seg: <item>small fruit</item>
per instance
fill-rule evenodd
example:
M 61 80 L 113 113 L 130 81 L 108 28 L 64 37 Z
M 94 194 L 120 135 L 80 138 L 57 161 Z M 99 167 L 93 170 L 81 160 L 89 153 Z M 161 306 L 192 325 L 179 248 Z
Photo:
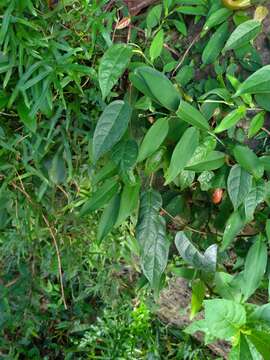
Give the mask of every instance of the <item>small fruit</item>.
M 223 189 L 219 188 L 218 188 L 216 189 L 215 189 L 212 195 L 212 203 L 217 205 L 218 204 L 222 201 L 223 193 L 224 192 Z

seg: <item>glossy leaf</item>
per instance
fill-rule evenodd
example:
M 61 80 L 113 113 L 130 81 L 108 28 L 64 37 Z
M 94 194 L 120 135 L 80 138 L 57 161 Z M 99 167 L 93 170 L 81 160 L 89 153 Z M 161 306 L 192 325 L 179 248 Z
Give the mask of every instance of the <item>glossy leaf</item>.
M 195 280 L 192 285 L 192 291 L 191 306 L 191 310 L 190 319 L 192 320 L 200 310 L 202 306 L 203 301 L 206 293 L 206 287 L 204 283 L 200 280 Z
M 262 202 L 264 201 L 265 197 L 265 184 L 264 180 L 260 180 L 256 183 L 254 183 L 250 191 L 246 197 L 244 203 L 245 212 L 247 220 L 252 220 L 256 207 Z
M 238 210 L 231 214 L 226 223 L 226 225 L 223 236 L 222 243 L 221 251 L 224 251 L 232 243 L 235 238 L 245 226 L 245 219 L 242 213 L 242 211 Z
M 239 87 L 237 91 L 234 96 L 235 97 L 248 93 L 249 94 L 265 94 L 270 93 L 270 65 L 266 65 L 258 70 L 247 78 Z
M 220 53 L 223 48 L 225 43 L 228 38 L 229 34 L 229 30 L 228 23 L 224 22 L 217 30 L 212 36 L 208 42 L 202 54 L 202 60 L 203 64 L 207 65 L 209 64 L 213 64 L 220 54 Z
M 269 356 L 270 352 L 270 334 L 262 331 L 256 330 L 252 330 L 251 335 L 248 336 L 249 340 L 254 344 L 256 348 L 263 357 L 264 360 L 267 360 Z
M 252 185 L 252 177 L 247 171 L 243 169 L 239 165 L 235 165 L 231 168 L 227 183 L 228 192 L 231 200 L 233 204 L 235 210 L 239 209 L 238 208 L 244 201 L 251 189 Z
M 160 30 L 154 37 L 149 50 L 150 56 L 152 62 L 161 55 L 162 49 L 163 49 L 164 39 L 164 31 L 162 30 Z
M 141 257 L 141 261 L 143 272 L 146 277 L 155 291 L 158 292 L 160 283 L 160 279 L 166 267 L 168 259 L 169 249 L 169 242 L 166 236 L 166 226 L 165 219 L 158 215 L 157 218 L 157 225 L 155 237 L 150 238 L 145 241 L 142 250 Z
M 108 234 L 109 234 L 113 227 L 117 219 L 118 215 L 119 208 L 120 202 L 120 195 L 116 194 L 111 200 L 108 204 L 106 208 L 104 210 L 98 225 L 97 236 L 97 240 L 99 244 Z
M 234 110 L 227 115 L 215 129 L 215 133 L 219 133 L 224 131 L 236 125 L 239 121 L 245 117 L 246 111 L 246 107 L 244 106 L 240 106 L 240 107 L 235 110 Z
M 240 338 L 238 344 L 234 347 L 232 349 L 229 355 L 229 360 L 254 360 L 254 359 L 250 350 L 249 344 L 248 343 L 244 335 L 242 334 L 241 333 Z
M 169 168 L 165 176 L 166 180 L 166 184 L 167 184 L 174 180 L 178 174 L 182 171 L 187 163 L 194 153 L 197 146 L 198 146 L 199 136 L 199 131 L 195 128 L 192 127 L 187 129 L 179 141 L 174 150 L 172 156 Z
M 113 148 L 111 157 L 113 162 L 118 165 L 119 168 L 122 174 L 123 173 L 129 171 L 135 166 L 138 154 L 138 147 L 136 141 L 132 140 L 126 140 L 119 143 Z
M 175 112 L 178 108 L 181 98 L 179 93 L 167 77 L 162 73 L 150 67 L 146 66 L 136 68 L 135 73 L 129 77 L 134 86 L 145 95 L 149 96 L 152 99 L 156 102 L 160 104 L 167 109 Z
M 222 167 L 225 161 L 225 154 L 221 152 L 217 151 L 212 151 L 203 159 L 191 165 L 186 166 L 185 169 L 190 170 L 197 172 L 209 171 L 218 169 L 218 168 Z
M 207 121 L 203 115 L 194 107 L 186 102 L 182 100 L 180 104 L 179 108 L 177 112 L 177 116 L 182 120 L 202 130 L 208 130 L 211 128 L 210 127 Z
M 219 8 L 219 9 L 212 13 L 208 18 L 203 27 L 203 31 L 204 33 L 208 31 L 212 28 L 224 22 L 231 16 L 233 12 L 231 10 L 224 8 Z
M 208 272 L 215 272 L 216 268 L 217 258 L 217 245 L 212 245 L 206 250 L 204 254 L 199 251 L 188 238 L 182 230 L 176 234 L 175 240 L 175 244 L 178 251 L 183 258 L 188 264 L 193 266 L 195 269 L 202 270 Z
M 103 99 L 108 95 L 112 88 L 117 82 L 127 67 L 132 55 L 132 48 L 124 44 L 114 44 L 106 51 L 101 60 L 98 73 L 99 83 L 102 94 Z
M 248 137 L 251 138 L 255 136 L 261 129 L 263 126 L 265 119 L 265 112 L 260 112 L 252 118 L 249 129 L 248 133 Z
M 138 205 L 139 199 L 139 195 L 141 184 L 139 180 L 135 185 L 130 185 L 128 184 L 124 185 L 121 195 L 120 205 L 119 212 L 116 224 L 115 225 L 116 227 L 122 224 L 132 213 L 136 208 Z
M 236 145 L 234 148 L 233 152 L 236 160 L 240 165 L 243 168 L 250 173 L 253 174 L 256 179 L 258 179 L 262 177 L 264 173 L 264 167 L 260 162 L 256 155 L 252 150 L 245 146 L 240 145 Z
M 119 183 L 115 180 L 109 179 L 100 187 L 99 187 L 97 191 L 93 194 L 89 200 L 85 202 L 85 203 L 81 209 L 80 214 L 80 216 L 82 216 L 99 209 L 106 205 L 118 191 L 119 189 Z
M 241 24 L 233 31 L 224 47 L 224 52 L 229 50 L 236 49 L 244 45 L 254 39 L 260 32 L 262 27 L 260 22 L 256 20 L 249 20 Z
M 141 144 L 139 149 L 139 153 L 137 161 L 140 162 L 147 158 L 149 156 L 153 154 L 161 145 L 165 139 L 168 133 L 169 129 L 169 123 L 167 118 L 161 118 L 156 121 L 150 128 L 146 134 Z
M 99 120 L 94 133 L 93 144 L 93 158 L 95 162 L 102 156 L 106 153 L 121 139 L 127 128 L 131 115 L 131 109 L 129 105 L 123 101 L 117 100 L 108 105 L 103 112 Z
M 264 274 L 266 270 L 267 261 L 268 257 L 267 251 L 267 247 L 263 240 L 262 236 L 258 236 L 255 242 L 251 247 L 248 252 L 246 260 L 244 269 L 242 287 L 242 291 L 244 295 L 245 302 L 255 291 L 259 286 Z
M 245 325 L 246 321 L 246 312 L 244 306 L 230 300 L 218 299 L 213 300 L 208 300 L 204 301 L 205 309 L 205 319 L 209 330 L 212 335 L 218 338 L 223 339 L 229 340 L 236 335 L 240 328 Z

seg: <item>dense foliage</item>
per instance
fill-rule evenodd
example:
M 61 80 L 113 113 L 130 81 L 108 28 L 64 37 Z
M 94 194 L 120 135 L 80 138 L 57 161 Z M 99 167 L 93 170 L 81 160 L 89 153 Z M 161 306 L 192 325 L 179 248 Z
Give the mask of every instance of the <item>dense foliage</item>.
M 46 3 L 40 0 L 1 0 L 0 47 L 0 200 L 1 293 L 0 304 L 0 355 L 7 359 L 27 358 L 151 359 L 160 358 L 184 359 L 209 358 L 200 348 L 194 349 L 187 334 L 204 331 L 206 344 L 223 339 L 232 345 L 230 359 L 268 359 L 270 352 L 269 260 L 268 245 L 270 238 L 270 144 L 269 139 L 270 61 L 263 58 L 256 42 L 269 18 L 267 9 L 260 0 L 256 6 L 245 0 L 162 0 L 146 12 L 130 18 L 127 6 L 121 1 L 66 0 Z M 183 332 L 170 333 L 172 344 L 167 344 L 168 331 L 151 312 L 168 280 L 175 275 L 185 278 L 191 286 L 192 296 L 189 312 L 192 320 L 203 310 L 203 317 L 189 325 Z

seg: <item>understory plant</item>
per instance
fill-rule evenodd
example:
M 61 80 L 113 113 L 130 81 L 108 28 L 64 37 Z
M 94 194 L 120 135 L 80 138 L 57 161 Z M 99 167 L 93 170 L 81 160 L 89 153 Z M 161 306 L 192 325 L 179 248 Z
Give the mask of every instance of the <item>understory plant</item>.
M 4 0 L 0 2 L 1 17 L 0 44 L 0 196 L 1 202 L 0 217 L 1 245 L 9 271 L 3 271 L 4 300 L 0 303 L 5 313 L 1 321 L 4 351 L 10 351 L 9 335 L 16 330 L 19 339 L 22 332 L 10 319 L 18 295 L 9 293 L 20 279 L 34 278 L 37 271 L 42 273 L 38 287 L 47 295 L 54 306 L 49 306 L 44 295 L 37 301 L 41 307 L 51 311 L 50 318 L 60 313 L 63 319 L 57 326 L 73 331 L 65 314 L 76 298 L 83 302 L 70 314 L 84 314 L 88 293 L 93 301 L 120 294 L 121 286 L 112 289 L 110 276 L 127 265 L 133 275 L 141 272 L 139 283 L 129 282 L 123 287 L 150 289 L 156 301 L 172 274 L 185 278 L 191 286 L 190 318 L 196 320 L 185 330 L 189 334 L 199 331 L 205 332 L 205 343 L 224 339 L 232 344 L 229 359 L 268 359 L 270 352 L 269 258 L 268 245 L 270 238 L 270 144 L 269 140 L 270 84 L 269 39 L 264 27 L 269 19 L 267 4 L 263 1 L 255 2 L 218 0 L 164 0 L 154 5 L 145 13 L 130 18 L 125 2 L 64 0 L 59 2 Z M 111 328 L 117 328 L 120 319 L 105 313 L 105 320 L 99 320 L 77 344 L 95 356 L 105 345 L 104 354 L 110 348 L 107 341 L 115 342 Z M 122 346 L 129 346 L 129 353 L 135 356 L 134 332 L 133 321 L 127 315 L 123 332 L 130 339 Z M 33 337 L 44 341 L 39 332 L 43 330 L 33 321 L 21 347 L 30 346 Z M 80 282 L 80 273 L 86 283 L 88 270 L 97 279 L 91 290 Z M 98 218 L 97 231 L 90 233 L 91 221 Z M 197 320 L 196 315 L 203 310 L 203 319 Z M 84 321 L 76 329 L 86 330 Z M 94 333 L 102 328 L 99 340 Z M 148 313 L 144 331 L 148 331 Z M 31 297 L 31 286 L 25 304 Z M 110 269 L 106 282 L 106 268 Z M 44 353 L 32 356 L 48 356 Z

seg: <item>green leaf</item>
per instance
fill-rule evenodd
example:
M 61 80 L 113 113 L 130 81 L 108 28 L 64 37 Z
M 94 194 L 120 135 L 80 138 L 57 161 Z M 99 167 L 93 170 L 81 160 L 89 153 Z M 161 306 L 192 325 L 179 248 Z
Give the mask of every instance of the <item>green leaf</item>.
M 245 226 L 245 219 L 241 211 L 239 210 L 238 210 L 231 214 L 226 223 L 226 224 L 223 236 L 221 251 L 224 251 L 232 242 L 235 238 Z
M 132 54 L 132 48 L 124 44 L 114 44 L 106 51 L 101 60 L 99 68 L 98 75 L 99 83 L 102 94 L 103 100 L 109 94 L 112 88 L 116 83 L 127 67 L 131 58 Z
M 193 106 L 182 100 L 179 107 L 177 112 L 177 116 L 182 120 L 202 130 L 208 130 L 211 128 L 210 127 L 207 121 L 204 116 L 200 113 L 200 111 L 193 107 Z
M 191 306 L 191 310 L 190 319 L 192 320 L 200 310 L 202 306 L 203 301 L 206 293 L 206 287 L 203 281 L 199 280 L 195 280 L 192 284 L 192 291 Z
M 159 211 L 162 205 L 162 199 L 160 194 L 151 189 L 142 194 L 141 198 L 138 224 L 136 230 L 136 236 L 140 246 L 141 252 L 141 263 L 144 274 L 149 281 L 154 290 L 158 291 L 161 276 L 167 264 L 169 244 L 166 235 L 166 227 L 165 220 L 159 215 Z
M 151 29 L 158 25 L 160 21 L 162 12 L 162 5 L 156 5 L 148 12 L 146 20 L 148 30 L 149 29 Z
M 49 177 L 52 182 L 57 185 L 65 182 L 67 174 L 66 166 L 65 162 L 63 158 L 63 154 L 59 152 L 57 152 L 50 162 L 50 167 L 49 165 L 48 171 Z
M 246 146 L 238 145 L 236 145 L 233 150 L 234 156 L 236 160 L 241 166 L 243 168 L 250 173 L 257 179 L 261 178 L 263 176 L 264 172 L 264 168 L 263 166 L 256 155 L 251 149 Z
M 134 86 L 145 95 L 149 96 L 152 99 L 156 102 L 160 104 L 167 109 L 175 112 L 178 108 L 181 98 L 179 93 L 167 77 L 162 73 L 150 67 L 146 66 L 142 66 L 137 68 L 132 76 L 129 77 Z
M 244 201 L 251 189 L 252 185 L 252 176 L 245 170 L 241 168 L 242 167 L 236 164 L 231 169 L 229 174 L 227 183 L 228 193 L 233 205 L 235 210 L 239 209 L 238 208 Z
M 206 272 L 215 272 L 216 268 L 217 260 L 217 245 L 212 245 L 206 250 L 204 254 L 199 251 L 188 238 L 183 231 L 178 231 L 175 237 L 175 244 L 177 249 L 179 253 L 182 257 L 188 264 L 193 266 L 195 269 L 202 270 Z
M 262 331 L 256 330 L 252 330 L 251 336 L 250 334 L 248 337 L 248 338 L 255 346 L 259 353 L 263 356 L 264 360 L 268 360 L 269 359 L 270 349 L 270 334 Z
M 145 164 L 145 174 L 148 176 L 157 171 L 163 166 L 163 160 L 165 153 L 166 150 L 163 148 L 161 148 L 158 150 L 148 158 Z
M 239 107 L 231 112 L 227 115 L 225 117 L 221 122 L 215 129 L 215 133 L 219 133 L 224 131 L 236 125 L 239 121 L 245 117 L 246 113 L 246 107 L 244 106 L 239 106 Z
M 138 146 L 135 140 L 126 140 L 119 143 L 113 148 L 111 157 L 113 162 L 118 165 L 119 168 L 121 173 L 124 173 L 130 171 L 135 166 L 138 154 Z
M 237 91 L 234 96 L 234 98 L 247 93 L 250 94 L 265 94 L 270 93 L 270 65 L 266 65 L 258 70 L 245 80 L 239 87 Z
M 115 225 L 115 227 L 117 227 L 123 223 L 132 213 L 136 208 L 138 206 L 139 198 L 139 194 L 141 186 L 141 184 L 139 180 L 138 180 L 135 185 L 132 185 L 126 184 L 123 188 L 121 195 L 120 207 L 118 216 L 117 221 Z
M 259 235 L 254 243 L 249 250 L 246 258 L 243 276 L 242 289 L 244 296 L 245 301 L 252 295 L 259 286 L 262 279 L 266 270 L 267 260 L 268 256 L 267 251 L 267 247 L 263 240 L 261 235 Z
M 236 335 L 241 327 L 245 325 L 246 321 L 246 312 L 244 306 L 230 300 L 218 299 L 213 300 L 208 300 L 204 301 L 205 309 L 205 318 L 207 326 L 211 334 L 217 338 L 229 340 Z
M 268 219 L 267 218 L 266 223 L 265 229 L 268 241 L 270 244 L 270 219 Z
M 245 200 L 244 203 L 246 218 L 251 221 L 256 208 L 260 203 L 264 201 L 265 197 L 265 184 L 263 180 L 259 180 L 257 183 L 253 184 L 251 191 L 250 191 Z
M 113 228 L 118 216 L 119 207 L 120 203 L 120 195 L 116 194 L 111 200 L 108 204 L 106 208 L 104 210 L 98 225 L 97 236 L 97 240 L 99 244 L 108 234 L 109 234 L 112 229 Z
M 95 162 L 102 156 L 106 153 L 121 139 L 127 128 L 131 115 L 131 109 L 129 105 L 123 101 L 117 100 L 108 105 L 103 112 L 99 120 L 94 133 L 93 142 L 93 158 Z
M 167 118 L 161 118 L 156 121 L 150 128 L 147 132 L 140 146 L 139 151 L 137 162 L 140 162 L 144 160 L 149 156 L 153 154 L 161 145 L 165 139 L 168 133 L 169 129 L 169 123 Z
M 205 158 L 191 165 L 186 166 L 185 169 L 190 170 L 197 172 L 209 171 L 218 169 L 218 168 L 222 167 L 225 161 L 225 154 L 221 152 L 217 151 L 213 151 L 208 154 L 207 154 Z
M 239 286 L 234 281 L 235 277 L 227 273 L 223 272 L 216 272 L 215 277 L 215 291 L 222 297 L 226 299 L 231 300 L 238 302 L 240 302 L 242 296 L 240 292 Z
M 265 112 L 260 112 L 252 118 L 249 129 L 248 134 L 248 138 L 252 138 L 253 137 L 260 131 L 263 126 L 265 119 Z
M 209 331 L 205 320 L 203 319 L 192 322 L 189 326 L 187 326 L 184 330 L 184 332 L 188 334 L 192 335 L 198 331 L 208 333 Z
M 157 234 L 157 230 L 159 219 L 158 220 L 159 211 L 162 205 L 162 199 L 160 194 L 151 189 L 142 193 L 140 201 L 139 217 L 137 226 L 136 231 L 136 237 L 138 241 L 142 248 L 144 248 L 144 242 L 149 241 L 153 242 L 153 240 Z
M 26 127 L 30 130 L 35 133 L 37 128 L 37 121 L 36 116 L 30 116 L 30 111 L 32 110 L 28 108 L 25 104 L 24 100 L 21 98 L 18 103 L 17 106 L 18 116 L 19 114 L 20 119 Z
M 163 49 L 164 39 L 164 31 L 161 29 L 154 37 L 149 50 L 150 56 L 152 62 L 161 55 L 162 49 Z
M 191 165 L 199 163 L 200 161 L 205 159 L 209 153 L 213 151 L 216 147 L 217 141 L 216 143 L 216 139 L 212 136 L 206 136 L 203 141 L 196 149 L 193 155 L 187 164 L 187 166 L 191 166 Z
M 199 131 L 195 128 L 191 127 L 186 130 L 176 146 L 173 152 L 169 168 L 165 176 L 166 180 L 166 184 L 167 184 L 174 180 L 178 174 L 182 171 L 187 163 L 194 153 L 199 141 Z
M 202 60 L 203 64 L 207 65 L 209 64 L 213 64 L 220 54 L 229 35 L 229 30 L 228 23 L 224 22 L 217 30 L 212 36 L 208 42 L 202 54 Z
M 157 216 L 157 225 L 156 232 L 155 236 L 150 238 L 144 242 L 144 246 L 141 253 L 141 261 L 143 272 L 146 277 L 155 291 L 158 292 L 160 284 L 161 275 L 162 275 L 167 265 L 169 250 L 169 242 L 166 236 L 166 224 L 165 219 L 158 215 Z
M 119 189 L 119 184 L 116 180 L 112 179 L 107 179 L 104 184 L 100 187 L 98 189 L 91 197 L 88 201 L 86 201 L 80 211 L 80 216 L 82 216 L 99 209 L 106 205 L 118 191 Z
M 251 322 L 256 322 L 260 324 L 263 322 L 269 326 L 270 326 L 270 303 L 259 306 L 257 306 L 255 310 L 248 316 L 248 321 Z
M 247 341 L 245 336 L 242 334 L 241 333 L 239 341 L 237 345 L 233 347 L 229 355 L 229 360 L 254 360 L 254 359 L 250 350 L 249 345 Z
M 233 31 L 224 47 L 223 52 L 234 49 L 236 49 L 246 44 L 255 38 L 260 32 L 262 28 L 261 22 L 260 22 L 256 20 L 248 20 L 241 24 Z
M 203 34 L 204 34 L 212 28 L 218 25 L 219 25 L 228 19 L 233 13 L 232 11 L 226 8 L 222 7 L 223 8 L 220 8 L 211 14 L 207 19 L 204 26 L 203 27 Z

